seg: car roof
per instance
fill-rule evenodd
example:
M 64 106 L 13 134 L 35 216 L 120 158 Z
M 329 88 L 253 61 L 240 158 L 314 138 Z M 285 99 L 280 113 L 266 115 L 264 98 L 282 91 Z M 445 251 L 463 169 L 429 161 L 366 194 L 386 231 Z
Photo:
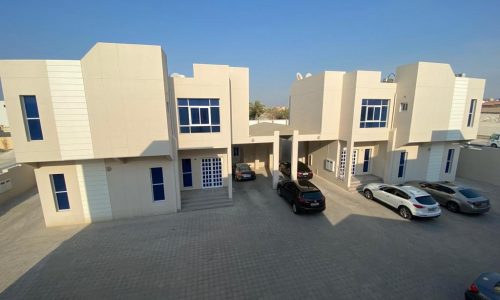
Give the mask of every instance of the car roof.
M 439 181 L 437 182 L 430 182 L 431 184 L 434 183 L 454 189 L 455 188 L 456 188 L 460 187 L 451 182 L 445 181 Z
M 309 192 L 320 191 L 314 184 L 307 180 L 300 180 L 294 181 L 288 180 L 285 182 L 293 182 L 301 192 Z
M 430 195 L 426 192 L 413 186 L 404 185 L 402 186 L 398 186 L 399 189 L 411 196 L 418 197 L 422 196 L 426 196 Z

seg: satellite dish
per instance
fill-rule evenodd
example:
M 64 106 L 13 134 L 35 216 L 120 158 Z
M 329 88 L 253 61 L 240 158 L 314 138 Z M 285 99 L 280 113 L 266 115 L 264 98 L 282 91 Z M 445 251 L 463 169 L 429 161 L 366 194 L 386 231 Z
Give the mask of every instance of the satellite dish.
M 305 78 L 311 77 L 313 75 L 310 73 L 306 73 Z
M 299 72 L 297 72 L 296 75 L 297 80 L 302 80 L 303 78 L 302 74 Z

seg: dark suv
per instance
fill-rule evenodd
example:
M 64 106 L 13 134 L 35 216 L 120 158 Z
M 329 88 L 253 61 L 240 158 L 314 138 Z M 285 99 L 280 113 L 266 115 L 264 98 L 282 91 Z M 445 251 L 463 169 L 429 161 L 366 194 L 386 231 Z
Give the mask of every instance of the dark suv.
M 309 169 L 307 165 L 302 162 L 298 161 L 297 168 L 297 179 L 312 179 L 313 177 L 313 172 Z M 282 174 L 290 178 L 291 172 L 291 163 L 289 162 L 281 162 L 279 166 L 279 169 Z
M 303 212 L 311 211 L 322 212 L 326 207 L 325 198 L 319 189 L 315 185 L 310 182 L 306 180 L 295 181 L 286 180 L 278 183 L 277 190 L 278 194 L 292 204 L 292 209 L 295 214 Z

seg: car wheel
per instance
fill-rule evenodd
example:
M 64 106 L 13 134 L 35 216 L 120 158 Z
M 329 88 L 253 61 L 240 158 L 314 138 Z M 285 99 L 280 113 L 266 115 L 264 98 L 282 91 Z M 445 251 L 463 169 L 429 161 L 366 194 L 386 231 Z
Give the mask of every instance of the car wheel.
M 448 210 L 455 213 L 459 212 L 459 207 L 455 202 L 451 201 L 447 203 L 446 206 Z
M 373 198 L 373 193 L 369 190 L 368 189 L 364 191 L 364 195 L 366 199 L 372 200 Z
M 292 210 L 294 214 L 298 214 L 300 213 L 299 209 L 295 203 L 292 203 Z
M 400 216 L 405 219 L 409 219 L 408 220 L 412 218 L 412 215 L 410 210 L 406 207 L 402 206 L 403 207 L 400 207 L 398 211 Z
M 495 144 L 491 144 L 491 147 L 496 148 L 497 148 L 497 145 Z

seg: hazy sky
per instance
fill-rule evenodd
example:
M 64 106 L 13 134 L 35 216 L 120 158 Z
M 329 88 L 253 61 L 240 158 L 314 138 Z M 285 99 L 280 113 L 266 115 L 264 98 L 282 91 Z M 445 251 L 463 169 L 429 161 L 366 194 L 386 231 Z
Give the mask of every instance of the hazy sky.
M 251 100 L 260 100 L 267 104 L 287 104 L 290 84 L 294 81 L 296 72 L 315 73 L 325 70 L 381 70 L 384 75 L 394 71 L 396 66 L 421 60 L 451 63 L 456 73 L 466 72 L 467 76 L 487 79 L 485 97 L 500 97 L 500 0 L 456 1 L 439 0 L 427 1 L 255 1 L 114 1 L 96 0 L 74 1 L 42 1 L 2 0 L 0 12 L 0 59 L 79 59 L 98 41 L 131 43 L 160 44 L 168 56 L 169 71 L 192 75 L 192 63 L 224 64 L 250 67 Z

